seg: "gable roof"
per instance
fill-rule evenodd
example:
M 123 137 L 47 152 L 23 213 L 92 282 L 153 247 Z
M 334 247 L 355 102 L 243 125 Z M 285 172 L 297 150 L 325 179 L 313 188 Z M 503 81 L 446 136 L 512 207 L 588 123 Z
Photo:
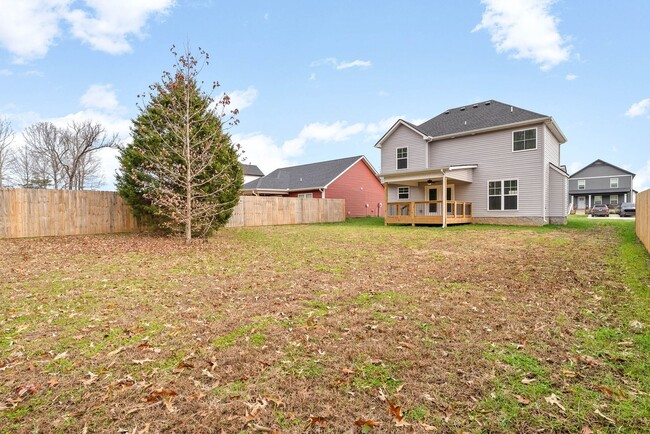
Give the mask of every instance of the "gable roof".
M 421 134 L 424 140 L 429 141 L 485 131 L 493 130 L 511 126 L 528 124 L 537 121 L 546 123 L 561 144 L 566 142 L 566 138 L 555 122 L 552 117 L 493 100 L 481 102 L 449 109 L 417 126 L 401 120 L 393 126 L 389 132 L 377 142 L 376 147 L 380 147 L 383 142 L 394 130 L 400 122 Z
M 264 174 L 258 167 L 258 166 L 250 164 L 241 164 L 245 176 L 260 176 L 260 177 L 264 176 Z
M 325 188 L 348 169 L 361 159 L 376 176 L 376 172 L 364 156 L 354 156 L 345 158 L 314 163 L 277 169 L 267 175 L 244 184 L 243 190 L 312 190 L 321 188 Z
M 636 174 L 621 168 L 605 161 L 600 159 L 598 159 L 584 167 L 576 172 L 570 176 L 570 178 L 574 178 L 575 177 L 581 172 L 591 167 L 601 165 L 606 165 L 616 169 L 624 173 L 631 175 L 635 178 Z

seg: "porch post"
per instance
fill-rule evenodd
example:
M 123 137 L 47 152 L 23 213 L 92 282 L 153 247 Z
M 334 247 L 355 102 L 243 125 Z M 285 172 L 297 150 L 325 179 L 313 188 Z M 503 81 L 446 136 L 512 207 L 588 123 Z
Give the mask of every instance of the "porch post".
M 385 179 L 384 182 L 384 226 L 388 226 L 388 224 L 386 221 L 388 218 L 388 183 Z
M 442 227 L 446 229 L 447 223 L 447 180 L 446 176 L 443 171 L 442 184 Z

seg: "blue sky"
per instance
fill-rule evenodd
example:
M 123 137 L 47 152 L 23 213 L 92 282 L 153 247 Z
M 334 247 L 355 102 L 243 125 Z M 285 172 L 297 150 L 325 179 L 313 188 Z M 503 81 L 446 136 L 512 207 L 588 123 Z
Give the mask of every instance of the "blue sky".
M 258 165 L 266 173 L 278 167 L 363 154 L 379 168 L 379 151 L 372 145 L 399 118 L 419 123 L 450 108 L 493 99 L 554 117 L 569 140 L 562 147 L 561 162 L 573 172 L 599 158 L 636 173 L 636 189 L 650 188 L 650 25 L 650 1 L 632 0 L 623 2 L 568 0 L 407 1 L 403 2 L 353 1 L 251 1 L 233 2 L 202 0 L 0 0 L 0 116 L 10 120 L 16 133 L 15 146 L 20 146 L 22 129 L 36 121 L 50 121 L 63 125 L 74 119 L 94 119 L 128 140 L 130 120 L 137 115 L 137 95 L 159 80 L 163 71 L 171 68 L 173 59 L 168 50 L 172 44 L 205 48 L 212 61 L 202 74 L 206 82 L 218 80 L 240 110 L 240 125 L 231 130 L 234 139 L 244 147 L 246 162 Z M 101 151 L 106 189 L 113 189 L 113 174 L 116 168 L 115 151 Z

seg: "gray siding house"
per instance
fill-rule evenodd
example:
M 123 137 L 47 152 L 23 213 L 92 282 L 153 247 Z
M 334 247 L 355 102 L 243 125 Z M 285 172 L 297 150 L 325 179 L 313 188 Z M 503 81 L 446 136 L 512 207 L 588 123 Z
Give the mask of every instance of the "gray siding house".
M 570 176 L 569 181 L 569 200 L 575 210 L 584 210 L 598 204 L 605 204 L 614 209 L 623 202 L 634 202 L 633 178 L 635 174 L 599 159 L 598 159 Z
M 566 138 L 552 117 L 536 113 L 496 101 L 491 100 L 447 110 L 418 126 L 399 119 L 374 146 L 381 149 L 381 176 L 386 196 L 386 223 L 434 224 L 479 223 L 542 225 L 549 223 L 565 224 L 567 216 L 568 174 L 560 165 L 560 145 L 566 142 Z

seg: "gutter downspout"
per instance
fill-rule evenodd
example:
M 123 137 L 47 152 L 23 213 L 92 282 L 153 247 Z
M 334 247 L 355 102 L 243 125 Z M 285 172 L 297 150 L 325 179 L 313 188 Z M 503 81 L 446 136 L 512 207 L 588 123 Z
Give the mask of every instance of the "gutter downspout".
M 441 172 L 443 176 L 442 179 L 442 228 L 446 228 L 447 226 L 447 178 L 443 168 L 442 170 L 441 168 Z
M 321 193 L 321 198 L 324 199 L 325 199 L 325 188 L 319 188 L 319 190 Z

